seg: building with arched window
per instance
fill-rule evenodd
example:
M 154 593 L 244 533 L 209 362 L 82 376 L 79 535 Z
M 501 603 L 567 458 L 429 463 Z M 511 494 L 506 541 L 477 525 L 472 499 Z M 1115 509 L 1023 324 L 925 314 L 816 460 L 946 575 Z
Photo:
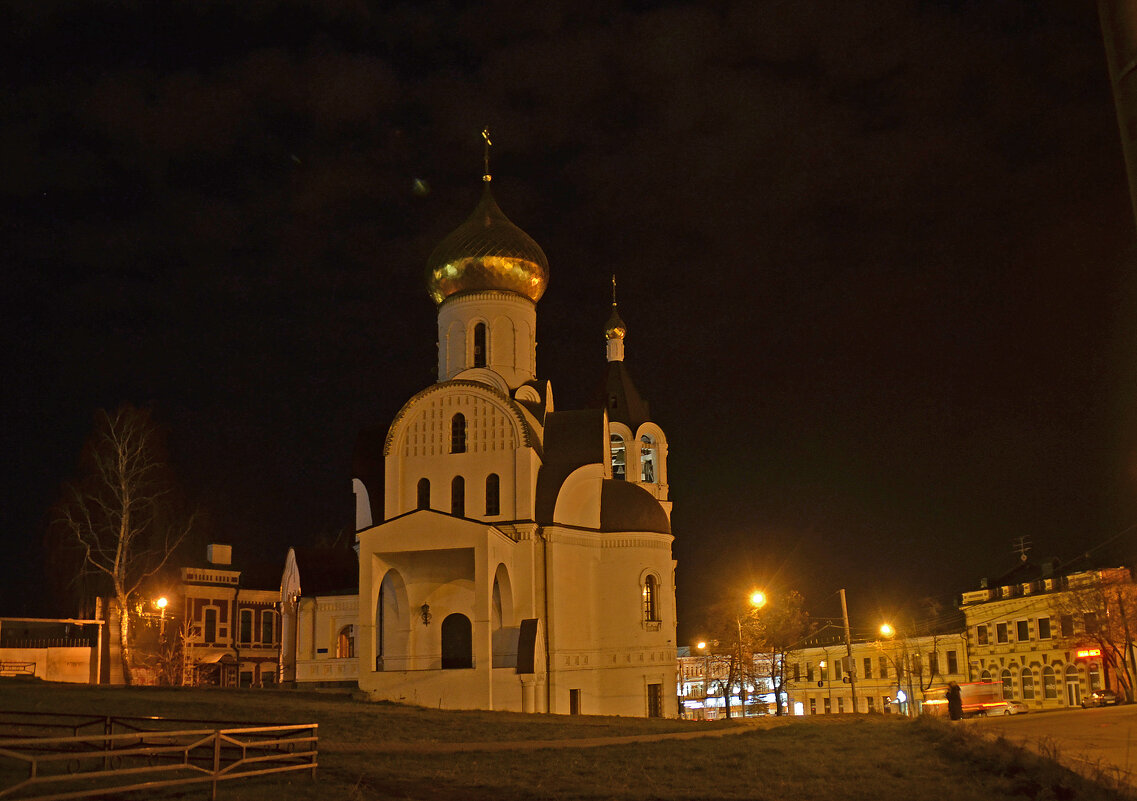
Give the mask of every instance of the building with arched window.
M 978 589 L 963 593 L 960 606 L 965 615 L 971 676 L 990 677 L 1003 683 L 1005 699 L 1020 701 L 1032 709 L 1054 709 L 1078 706 L 1094 691 L 1107 688 L 1123 692 L 1120 668 L 1110 664 L 1112 633 L 1103 625 L 1103 619 L 1118 616 L 1119 608 L 1134 591 L 1129 570 L 1122 568 L 1059 570 L 1056 561 L 1037 563 L 1025 559 L 1010 572 Z
M 374 428 L 361 437 L 355 459 L 359 574 L 357 617 L 322 620 L 300 621 L 300 638 L 308 627 L 336 650 L 335 633 L 351 621 L 358 685 L 371 699 L 405 701 L 434 707 L 675 716 L 676 625 L 666 437 L 635 387 L 623 361 L 626 329 L 613 304 L 605 336 L 608 349 L 604 396 L 591 408 L 565 411 L 556 407 L 550 382 L 538 378 L 536 359 L 536 305 L 548 285 L 548 261 L 538 245 L 500 212 L 486 176 L 482 198 L 470 218 L 440 243 L 428 260 L 427 290 L 437 306 L 438 381 L 410 398 L 381 435 Z M 315 654 L 305 668 L 320 668 Z

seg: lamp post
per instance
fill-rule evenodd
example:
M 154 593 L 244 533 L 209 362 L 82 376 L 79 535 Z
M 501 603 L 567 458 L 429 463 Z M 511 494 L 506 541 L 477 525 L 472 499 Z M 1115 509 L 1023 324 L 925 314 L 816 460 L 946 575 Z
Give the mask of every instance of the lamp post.
M 710 694 L 710 670 L 709 666 L 710 662 L 706 641 L 701 641 L 696 644 L 696 649 L 702 653 L 704 660 L 703 683 L 704 687 L 703 704 L 703 720 L 707 718 L 707 710 Z
M 744 648 L 741 624 L 741 613 L 736 618 L 738 633 L 738 652 L 739 656 L 738 663 L 739 693 L 741 709 L 741 716 L 745 718 L 745 675 L 743 670 Z M 762 590 L 755 590 L 750 593 L 748 599 L 751 609 L 755 610 L 763 608 L 767 602 L 767 595 Z
M 897 699 L 898 703 L 904 704 L 904 713 L 911 718 L 911 705 L 913 694 L 913 689 L 911 681 L 911 669 L 908 664 L 909 656 L 907 649 L 907 642 L 903 641 L 900 645 L 901 650 L 900 658 L 893 661 L 897 674 L 897 684 L 898 690 Z M 895 627 L 886 622 L 881 625 L 879 631 L 882 637 L 889 640 L 893 640 L 897 634 Z M 908 690 L 905 694 L 903 688 L 904 677 L 903 673 L 907 673 L 908 683 Z
M 846 600 L 845 589 L 841 588 L 840 595 L 844 626 L 844 636 L 848 661 L 848 672 L 851 694 L 852 712 L 857 713 L 856 676 L 856 667 L 852 655 L 850 627 Z
M 168 599 L 164 596 L 159 598 L 154 602 L 160 611 L 160 636 L 164 637 L 164 630 L 166 609 L 168 604 Z

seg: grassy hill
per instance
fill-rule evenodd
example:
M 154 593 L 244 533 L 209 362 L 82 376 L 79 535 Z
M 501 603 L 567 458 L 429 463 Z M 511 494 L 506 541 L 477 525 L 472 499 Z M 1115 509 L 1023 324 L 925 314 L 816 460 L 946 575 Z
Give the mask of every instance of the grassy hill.
M 125 716 L 146 715 L 256 723 L 318 723 L 320 727 L 320 768 L 317 778 L 257 779 L 222 785 L 219 798 L 272 801 L 346 799 L 482 799 L 500 801 L 515 799 L 759 799 L 807 801 L 931 798 L 958 801 L 1002 799 L 1109 800 L 1129 797 L 1005 742 L 981 739 L 963 728 L 932 720 L 909 721 L 890 716 L 839 716 L 785 719 L 766 718 L 742 727 L 681 721 L 441 711 L 396 705 L 358 703 L 345 696 L 277 690 L 253 691 L 89 687 L 0 680 L 0 710 L 82 713 Z M 184 793 L 190 799 L 209 797 L 201 787 Z M 658 741 L 626 742 L 631 737 L 661 737 Z

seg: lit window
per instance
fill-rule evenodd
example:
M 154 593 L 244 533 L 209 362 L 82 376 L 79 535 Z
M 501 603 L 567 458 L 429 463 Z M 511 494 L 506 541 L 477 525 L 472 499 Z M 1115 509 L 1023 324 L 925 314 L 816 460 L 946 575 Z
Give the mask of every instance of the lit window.
M 451 453 L 462 453 L 466 452 L 467 442 L 467 427 L 466 420 L 463 414 L 459 413 L 452 418 L 452 430 Z
M 1095 660 L 1089 664 L 1088 668 L 1089 688 L 1091 692 L 1102 689 L 1101 664 Z
M 347 625 L 340 630 L 337 640 L 336 653 L 336 658 L 354 658 L 354 625 Z
M 658 621 L 658 597 L 657 579 L 652 575 L 648 575 L 645 580 L 642 590 L 643 610 L 643 620 L 650 622 Z

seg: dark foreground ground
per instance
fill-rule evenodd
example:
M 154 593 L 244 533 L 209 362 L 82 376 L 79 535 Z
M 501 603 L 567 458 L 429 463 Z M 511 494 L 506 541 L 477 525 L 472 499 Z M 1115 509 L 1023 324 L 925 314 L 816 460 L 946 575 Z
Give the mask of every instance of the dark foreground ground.
M 723 724 L 596 717 L 537 716 L 472 712 L 446 712 L 394 705 L 357 703 L 344 696 L 274 690 L 255 691 L 95 688 L 0 680 L 0 710 L 163 716 L 263 723 L 320 723 L 320 766 L 315 781 L 303 776 L 246 780 L 221 786 L 219 798 L 255 801 L 350 799 L 463 799 L 505 801 L 516 799 L 753 799 L 816 801 L 930 798 L 954 801 L 1005 799 L 1101 800 L 1134 798 L 1115 787 L 1108 772 L 1083 777 L 1046 758 L 1001 738 L 980 736 L 971 728 L 929 720 L 909 721 L 890 716 L 841 716 L 787 719 L 767 718 L 725 734 Z M 164 797 L 208 798 L 208 790 L 200 787 Z

